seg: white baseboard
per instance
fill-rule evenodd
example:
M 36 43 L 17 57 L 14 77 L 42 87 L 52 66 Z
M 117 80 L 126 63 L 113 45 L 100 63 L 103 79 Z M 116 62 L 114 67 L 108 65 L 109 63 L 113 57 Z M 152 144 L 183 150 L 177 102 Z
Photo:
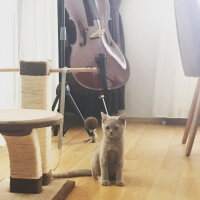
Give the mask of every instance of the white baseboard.
M 129 122 L 138 123 L 150 123 L 161 124 L 165 125 L 166 124 L 170 124 L 185 125 L 186 123 L 186 119 L 178 118 L 142 118 L 132 117 L 128 117 L 127 121 Z

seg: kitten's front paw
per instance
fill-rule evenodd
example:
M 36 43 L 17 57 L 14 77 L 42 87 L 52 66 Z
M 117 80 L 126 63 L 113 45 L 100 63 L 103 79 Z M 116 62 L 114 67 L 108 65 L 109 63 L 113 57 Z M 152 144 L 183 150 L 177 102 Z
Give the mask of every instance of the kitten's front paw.
M 124 186 L 125 184 L 126 183 L 122 180 L 118 180 L 117 182 L 116 180 L 116 185 L 119 186 Z
M 109 186 L 110 185 L 110 181 L 108 180 L 103 180 L 105 181 L 101 181 L 101 185 L 104 186 Z

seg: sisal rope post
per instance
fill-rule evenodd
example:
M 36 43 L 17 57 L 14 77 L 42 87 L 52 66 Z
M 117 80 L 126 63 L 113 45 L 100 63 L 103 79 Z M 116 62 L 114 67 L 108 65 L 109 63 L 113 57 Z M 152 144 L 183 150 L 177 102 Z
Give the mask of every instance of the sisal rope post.
M 13 178 L 34 179 L 36 179 L 41 178 L 42 174 L 41 162 L 41 158 L 39 145 L 39 141 L 38 141 L 36 132 L 33 129 L 33 131 L 30 135 L 15 137 L 8 136 L 4 135 L 8 148 L 10 163 L 10 167 L 11 171 L 10 172 L 10 176 Z M 23 150 L 26 149 L 26 151 Z
M 34 193 L 39 194 L 42 190 L 42 172 L 41 157 L 39 143 L 37 135 L 37 133 L 33 130 L 31 134 L 23 136 L 13 136 L 15 137 L 4 135 L 4 133 L 3 132 L 3 136 L 7 144 L 8 151 L 9 155 L 10 165 L 10 192 L 23 193 Z
M 51 98 L 52 100 L 51 93 L 52 95 L 51 86 L 51 77 L 49 74 L 50 66 L 50 62 L 36 62 L 20 61 L 21 87 L 21 107 L 24 109 L 38 109 L 51 110 Z M 48 185 L 51 180 L 51 164 L 50 160 L 51 156 L 51 127 L 46 128 L 41 128 L 36 130 L 38 136 L 41 155 L 42 163 L 42 170 L 43 174 L 42 179 L 42 185 Z

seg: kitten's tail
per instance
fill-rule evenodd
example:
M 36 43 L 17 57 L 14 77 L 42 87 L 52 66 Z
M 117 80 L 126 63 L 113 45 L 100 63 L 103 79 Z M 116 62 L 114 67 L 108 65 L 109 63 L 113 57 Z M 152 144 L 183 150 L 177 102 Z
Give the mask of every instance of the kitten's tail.
M 73 177 L 88 176 L 92 176 L 92 173 L 90 169 L 78 169 L 74 170 L 71 170 L 64 173 L 53 173 L 52 176 L 54 178 L 69 178 Z

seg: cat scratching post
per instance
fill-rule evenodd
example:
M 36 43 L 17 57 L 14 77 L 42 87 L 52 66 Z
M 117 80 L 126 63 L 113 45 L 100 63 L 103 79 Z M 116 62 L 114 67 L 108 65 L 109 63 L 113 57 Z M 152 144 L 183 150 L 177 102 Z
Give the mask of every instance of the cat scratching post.
M 30 62 L 20 61 L 20 70 L 17 68 L 1 68 L 0 72 L 16 72 L 20 71 L 21 77 L 21 105 L 23 109 L 35 109 L 33 110 L 29 110 L 28 114 L 24 115 L 19 114 L 22 110 L 13 113 L 6 117 L 6 112 L 0 112 L 0 130 L 3 134 L 7 144 L 9 153 L 11 174 L 10 177 L 10 189 L 8 188 L 9 180 L 5 179 L 0 182 L 0 199 L 10 200 L 11 199 L 19 200 L 28 199 L 36 200 L 40 199 L 49 200 L 64 200 L 74 187 L 75 183 L 74 181 L 56 180 L 51 181 L 50 153 L 51 149 L 51 128 L 41 128 L 58 124 L 50 116 L 46 116 L 45 120 L 41 118 L 42 112 L 48 112 L 53 113 L 50 111 L 43 111 L 45 110 L 49 110 L 51 105 L 51 78 L 49 75 L 50 72 L 58 72 L 56 73 L 65 72 L 96 72 L 97 68 L 77 68 L 69 69 L 71 68 L 59 69 L 50 69 L 50 62 Z M 39 108 L 41 113 L 37 113 L 36 116 L 32 116 Z M 46 124 L 46 120 L 50 120 L 50 122 Z M 38 195 L 33 195 L 30 193 L 36 193 Z M 15 118 L 13 126 L 13 116 Z M 20 122 L 15 123 L 18 119 Z M 30 194 L 21 194 L 23 193 L 28 193 Z M 44 187 L 41 185 L 47 185 Z M 30 119 L 31 116 L 34 117 Z
M 53 126 L 61 123 L 63 118 L 61 114 L 55 112 L 43 110 L 29 109 L 19 109 L 17 110 L 0 110 L 0 131 L 3 135 L 6 141 L 8 149 L 10 162 L 10 192 L 8 192 L 8 180 L 6 179 L 0 182 L 0 199 L 8 200 L 9 199 L 21 200 L 26 199 L 55 199 L 65 199 L 66 193 L 70 191 L 74 186 L 74 182 L 68 182 L 63 184 L 63 180 L 60 183 L 56 182 L 52 183 L 50 189 L 45 188 L 46 193 L 42 193 L 42 170 L 40 150 L 38 138 L 36 132 L 32 129 Z M 39 195 L 34 195 L 16 194 L 17 193 L 24 193 L 37 194 Z M 56 187 L 57 191 L 54 193 Z
M 21 107 L 24 109 L 36 109 L 51 110 L 51 99 L 52 101 L 51 93 L 52 95 L 51 86 L 50 65 L 50 62 L 33 62 L 21 61 L 20 64 L 21 86 Z M 48 128 L 43 128 L 34 130 L 38 136 L 41 156 L 42 162 L 42 184 L 47 185 L 51 182 L 51 169 L 50 164 L 51 166 L 50 160 L 51 156 L 51 127 L 46 127 Z

